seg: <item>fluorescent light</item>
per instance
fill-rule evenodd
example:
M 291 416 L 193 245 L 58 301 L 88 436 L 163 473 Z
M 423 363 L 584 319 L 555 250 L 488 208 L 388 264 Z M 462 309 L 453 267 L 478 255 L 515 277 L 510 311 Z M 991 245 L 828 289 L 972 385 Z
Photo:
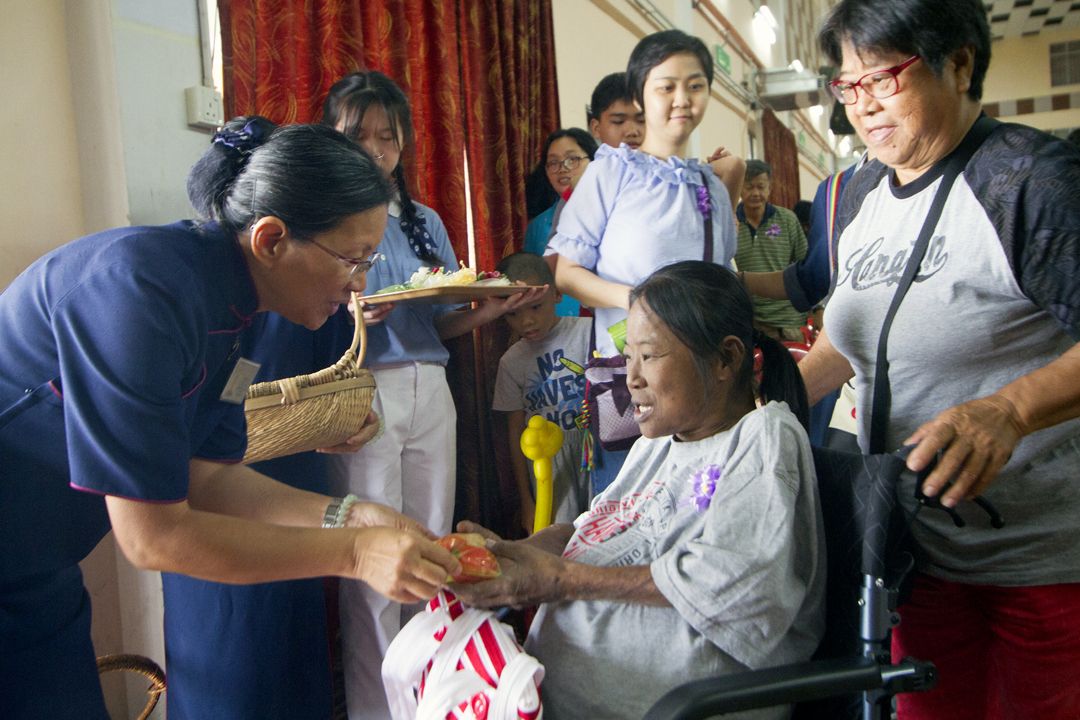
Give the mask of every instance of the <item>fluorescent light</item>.
M 762 4 L 755 13 L 755 17 L 761 16 L 773 31 L 774 31 L 780 28 L 773 14 L 767 5 Z
M 766 9 L 763 5 L 755 14 L 752 21 L 752 26 L 755 33 L 762 41 L 769 45 L 775 44 L 776 40 L 776 36 L 775 31 L 776 27 L 775 20 L 769 12 L 768 18 L 762 14 L 761 10 Z

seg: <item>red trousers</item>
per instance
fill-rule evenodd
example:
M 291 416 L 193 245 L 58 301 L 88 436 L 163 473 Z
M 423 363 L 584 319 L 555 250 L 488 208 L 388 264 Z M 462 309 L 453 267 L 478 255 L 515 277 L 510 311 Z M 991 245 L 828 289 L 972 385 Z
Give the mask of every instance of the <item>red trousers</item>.
M 898 696 L 898 720 L 1080 720 L 1080 583 L 1026 587 L 968 585 L 917 575 L 911 599 L 900 608 L 901 624 L 893 630 L 893 658 L 908 656 L 934 662 L 940 675 L 936 688 L 928 692 L 906 694 Z

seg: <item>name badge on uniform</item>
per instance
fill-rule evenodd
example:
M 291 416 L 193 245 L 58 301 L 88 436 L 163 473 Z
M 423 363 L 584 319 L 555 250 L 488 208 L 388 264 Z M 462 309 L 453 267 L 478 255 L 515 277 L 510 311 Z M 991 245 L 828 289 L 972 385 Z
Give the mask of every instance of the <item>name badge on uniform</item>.
M 260 364 L 241 357 L 237 362 L 225 385 L 220 397 L 221 401 L 239 405 L 244 403 L 248 389 L 259 369 Z

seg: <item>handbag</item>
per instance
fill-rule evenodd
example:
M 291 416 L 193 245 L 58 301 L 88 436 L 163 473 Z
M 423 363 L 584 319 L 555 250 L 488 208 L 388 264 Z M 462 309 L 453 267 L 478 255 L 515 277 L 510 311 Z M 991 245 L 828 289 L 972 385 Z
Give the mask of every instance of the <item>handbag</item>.
M 627 450 L 640 436 L 640 429 L 633 415 L 626 379 L 626 363 L 622 354 L 610 357 L 592 357 L 585 366 L 586 389 L 585 395 L 588 406 L 586 417 L 595 418 L 593 422 L 601 447 L 609 451 Z
M 353 293 L 355 328 L 351 345 L 334 365 L 314 373 L 254 384 L 248 390 L 245 406 L 248 442 L 243 462 L 250 463 L 336 445 L 357 434 L 363 426 L 371 407 L 375 392 L 375 381 L 371 372 L 361 367 L 366 351 L 366 332 L 356 293 Z
M 585 369 L 586 386 L 585 399 L 582 416 L 595 428 L 597 437 L 602 448 L 609 451 L 627 450 L 640 436 L 640 429 L 634 417 L 626 381 L 625 359 L 621 354 L 610 357 L 595 356 L 595 321 L 590 343 L 590 356 Z M 699 207 L 708 208 L 708 212 L 703 210 L 704 222 L 704 243 L 703 258 L 705 262 L 713 262 L 713 230 L 711 218 L 711 195 L 706 174 L 701 172 L 703 191 L 699 199 Z M 590 453 L 587 448 L 583 456 L 583 466 L 588 465 Z M 625 320 L 608 330 L 621 326 L 621 331 L 625 336 Z
M 391 716 L 395 720 L 537 720 L 543 716 L 539 689 L 545 670 L 538 660 L 523 651 L 508 626 L 500 622 L 493 611 L 465 607 L 451 592 L 443 590 L 426 605 L 425 611 L 413 617 L 390 643 L 382 667 L 382 674 Z

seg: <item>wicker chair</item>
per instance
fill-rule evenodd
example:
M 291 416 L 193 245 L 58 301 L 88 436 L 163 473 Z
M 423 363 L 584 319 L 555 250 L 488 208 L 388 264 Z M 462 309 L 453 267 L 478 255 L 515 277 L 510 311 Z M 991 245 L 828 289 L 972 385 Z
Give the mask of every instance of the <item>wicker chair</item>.
M 114 671 L 130 671 L 142 675 L 150 681 L 147 691 L 148 697 L 147 702 L 138 716 L 138 720 L 146 720 L 157 705 L 160 696 L 166 689 L 166 680 L 165 673 L 159 665 L 149 658 L 140 655 L 130 654 L 111 654 L 96 658 L 99 675 Z

